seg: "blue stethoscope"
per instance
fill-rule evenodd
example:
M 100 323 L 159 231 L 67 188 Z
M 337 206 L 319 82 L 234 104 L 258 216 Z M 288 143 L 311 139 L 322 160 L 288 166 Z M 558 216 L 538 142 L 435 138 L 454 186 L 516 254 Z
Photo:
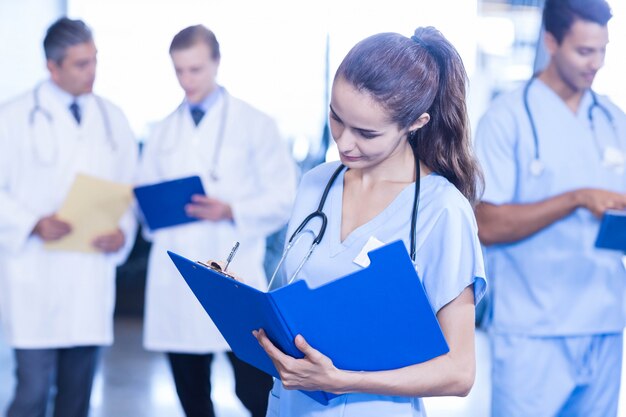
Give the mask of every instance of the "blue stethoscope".
M 539 145 L 539 139 L 535 122 L 530 108 L 529 99 L 529 90 L 531 85 L 536 78 L 534 75 L 526 84 L 524 88 L 523 95 L 524 108 L 530 123 L 533 137 L 534 151 L 534 157 L 530 164 L 530 173 L 534 176 L 540 176 L 546 168 L 540 158 Z M 616 125 L 613 117 L 608 109 L 598 101 L 596 93 L 590 89 L 592 102 L 587 111 L 587 117 L 592 130 L 595 143 L 599 147 L 598 139 L 596 134 L 594 118 L 593 115 L 594 109 L 598 109 L 608 121 L 613 133 L 615 144 L 619 147 L 619 139 Z M 605 163 L 612 164 L 623 165 L 624 161 L 624 157 L 623 152 L 611 147 L 606 149 L 604 157 Z
M 324 237 L 328 220 L 326 215 L 323 211 L 324 206 L 331 188 L 339 175 L 345 167 L 342 163 L 334 172 L 326 185 L 319 202 L 317 209 L 306 217 L 295 230 L 288 240 L 287 245 L 273 273 L 268 285 L 268 289 L 273 289 L 272 285 L 279 271 L 289 252 L 296 243 L 307 233 L 312 235 L 314 239 L 308 251 L 288 281 L 286 285 L 291 284 L 310 257 L 316 247 Z M 415 156 L 416 170 L 416 176 L 414 198 L 411 219 L 410 242 L 410 257 L 415 264 L 416 250 L 416 227 L 419 201 L 420 187 L 420 168 L 419 159 L 416 148 L 412 147 Z M 321 225 L 317 234 L 310 230 L 304 230 L 308 223 L 318 217 L 321 221 Z
M 41 105 L 40 94 L 40 90 L 43 83 L 39 83 L 33 91 L 33 106 L 28 115 L 28 121 L 32 136 L 36 142 L 38 136 L 34 132 L 37 116 L 38 113 L 45 119 L 50 128 L 46 131 L 53 132 L 54 138 L 54 155 L 47 160 L 41 155 L 41 147 L 36 144 L 33 146 L 36 157 L 39 162 L 46 165 L 50 165 L 58 158 L 59 144 L 53 129 L 54 119 L 51 113 Z M 114 140 L 109 116 L 102 99 L 94 94 L 95 100 L 101 113 L 105 129 L 106 141 L 113 152 L 117 149 L 117 145 Z

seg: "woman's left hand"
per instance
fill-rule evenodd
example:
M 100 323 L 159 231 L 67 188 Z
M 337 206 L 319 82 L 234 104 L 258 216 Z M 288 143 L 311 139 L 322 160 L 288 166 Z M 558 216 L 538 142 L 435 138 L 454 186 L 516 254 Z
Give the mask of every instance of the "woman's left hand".
M 259 343 L 272 360 L 280 375 L 281 382 L 286 389 L 293 390 L 307 390 L 311 391 L 318 390 L 329 392 L 340 392 L 340 378 L 342 371 L 336 368 L 328 357 L 312 347 L 308 344 L 302 335 L 297 335 L 295 339 L 295 345 L 305 356 L 301 359 L 297 359 L 283 353 L 270 341 L 263 329 L 253 332 Z

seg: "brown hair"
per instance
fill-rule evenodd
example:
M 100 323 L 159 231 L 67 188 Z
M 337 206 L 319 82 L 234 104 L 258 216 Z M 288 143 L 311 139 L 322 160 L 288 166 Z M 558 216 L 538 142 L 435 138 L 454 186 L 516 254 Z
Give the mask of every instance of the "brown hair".
M 214 33 L 203 25 L 196 25 L 185 28 L 175 35 L 170 45 L 169 51 L 170 55 L 174 51 L 188 48 L 198 43 L 204 43 L 211 49 L 211 57 L 214 61 L 220 58 L 220 51 L 219 44 Z
M 560 44 L 575 21 L 579 19 L 584 21 L 593 22 L 601 26 L 607 26 L 608 22 L 612 17 L 611 9 L 608 3 L 604 0 L 546 0 L 543 12 L 543 22 L 546 31 L 552 34 Z
M 381 33 L 365 39 L 353 47 L 338 68 L 335 79 L 340 77 L 351 83 L 358 90 L 367 93 L 386 109 L 392 121 L 402 129 L 409 127 L 424 113 L 431 115 L 429 123 L 409 135 L 410 142 L 421 161 L 433 171 L 447 178 L 472 203 L 476 202 L 483 182 L 482 174 L 471 147 L 469 125 L 465 100 L 466 73 L 461 59 L 457 51 L 439 31 L 432 27 L 417 28 L 412 38 L 393 33 Z

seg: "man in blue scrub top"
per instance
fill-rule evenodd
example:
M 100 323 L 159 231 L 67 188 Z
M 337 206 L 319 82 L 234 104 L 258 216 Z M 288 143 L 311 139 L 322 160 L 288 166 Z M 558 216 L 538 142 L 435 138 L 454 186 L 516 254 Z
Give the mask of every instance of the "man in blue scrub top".
M 625 271 L 618 252 L 593 248 L 600 217 L 608 209 L 626 208 L 624 161 L 626 146 L 626 115 L 605 97 L 596 94 L 590 89 L 596 73 L 603 66 L 608 38 L 607 24 L 612 13 L 605 0 L 547 0 L 544 11 L 545 41 L 550 57 L 549 65 L 523 88 L 497 98 L 478 126 L 475 143 L 484 171 L 486 184 L 484 196 L 476 211 L 481 241 L 486 247 L 488 273 L 492 280 L 492 313 L 489 327 L 492 341 L 492 416 L 573 416 L 598 417 L 616 416 L 617 412 L 623 349 Z

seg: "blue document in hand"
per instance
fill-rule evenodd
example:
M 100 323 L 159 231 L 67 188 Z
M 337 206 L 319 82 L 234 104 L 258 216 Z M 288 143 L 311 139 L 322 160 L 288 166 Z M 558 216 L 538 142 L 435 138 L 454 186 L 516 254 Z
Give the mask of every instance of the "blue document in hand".
M 206 195 L 199 176 L 191 176 L 183 178 L 137 187 L 133 190 L 139 206 L 146 222 L 151 231 L 163 228 L 198 221 L 198 219 L 186 215 L 184 207 L 191 202 L 192 195 L 197 194 Z
M 419 278 L 403 243 L 397 241 L 369 252 L 371 263 L 368 267 L 315 288 L 309 288 L 303 280 L 269 292 L 263 292 L 235 280 L 220 272 L 171 252 L 169 255 L 195 295 L 224 337 L 237 357 L 279 379 L 279 374 L 270 359 L 252 334 L 253 330 L 263 328 L 274 344 L 287 354 L 297 358 L 304 357 L 294 344 L 295 335 L 302 334 L 311 346 L 331 358 L 335 366 L 343 370 L 366 371 L 389 370 L 423 362 L 448 352 L 449 348 Z M 335 394 L 318 391 L 302 391 L 319 402 L 326 405 Z
M 626 211 L 616 210 L 607 210 L 603 215 L 595 244 L 596 248 L 611 249 L 626 252 Z

